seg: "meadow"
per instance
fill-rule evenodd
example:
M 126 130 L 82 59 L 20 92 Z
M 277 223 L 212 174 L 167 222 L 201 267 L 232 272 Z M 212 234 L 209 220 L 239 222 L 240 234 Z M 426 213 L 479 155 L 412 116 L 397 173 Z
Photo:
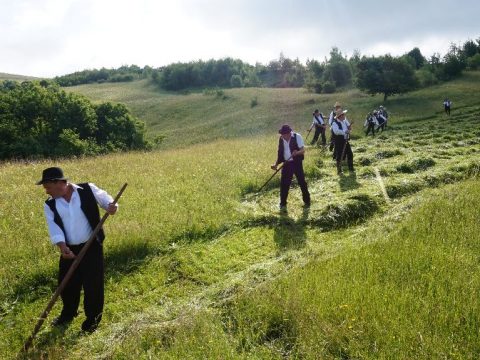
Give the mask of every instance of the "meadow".
M 479 72 L 472 72 L 455 81 L 390 99 L 387 106 L 392 115 L 388 129 L 374 138 L 364 136 L 361 128 L 365 114 L 379 104 L 381 97 L 370 97 L 353 90 L 327 96 L 310 94 L 301 89 L 225 89 L 221 95 L 201 92 L 178 94 L 159 92 L 146 82 L 90 85 L 72 89 L 93 99 L 124 102 L 146 123 L 150 135 L 167 135 L 160 151 L 54 161 L 2 163 L 0 175 L 0 229 L 2 242 L 0 256 L 0 358 L 15 357 L 55 288 L 58 252 L 50 245 L 42 210 L 44 189 L 33 185 L 45 167 L 59 164 L 73 182 L 92 181 L 114 195 L 126 181 L 129 185 L 120 202 L 120 211 L 106 223 L 106 304 L 104 318 L 98 331 L 88 336 L 79 331 L 83 313 L 68 328 L 54 329 L 45 324 L 27 358 L 72 359 L 88 358 L 117 359 L 160 358 L 184 359 L 215 358 L 235 359 L 326 358 L 337 359 L 478 358 L 480 354 L 478 224 L 480 149 L 480 106 L 478 102 Z M 308 146 L 305 166 L 313 207 L 303 210 L 299 188 L 291 189 L 288 213 L 278 213 L 278 177 L 259 195 L 255 191 L 272 174 L 269 165 L 275 161 L 278 125 L 288 121 L 305 136 L 313 108 L 327 109 L 338 99 L 344 103 L 356 125 L 352 142 L 356 171 L 339 178 L 329 152 L 320 147 Z M 444 116 L 441 103 L 447 92 L 454 103 L 451 117 Z M 60 311 L 57 303 L 50 319 Z M 255 96 L 259 104 L 251 106 Z

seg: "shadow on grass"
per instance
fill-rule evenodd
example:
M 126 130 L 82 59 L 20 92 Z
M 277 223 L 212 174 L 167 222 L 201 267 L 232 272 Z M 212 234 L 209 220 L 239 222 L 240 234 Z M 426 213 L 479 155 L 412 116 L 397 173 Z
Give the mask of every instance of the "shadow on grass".
M 339 182 L 340 190 L 343 192 L 352 190 L 357 189 L 361 186 L 357 181 L 357 177 L 355 172 L 349 172 L 348 175 L 339 177 Z
M 274 240 L 280 250 L 299 249 L 306 245 L 306 233 L 305 228 L 309 213 L 309 208 L 304 208 L 302 215 L 297 221 L 288 216 L 288 212 L 286 210 L 281 212 L 276 225 L 274 228 Z
M 30 303 L 42 298 L 47 302 L 52 295 L 58 285 L 57 280 L 57 271 L 58 264 L 53 267 L 44 269 L 31 274 L 25 277 L 11 288 L 10 294 L 2 294 L 0 308 L 0 318 L 7 315 L 13 308 L 13 304 Z M 139 266 L 143 263 L 148 256 L 153 254 L 157 255 L 159 250 L 148 246 L 146 243 L 134 243 L 115 247 L 105 253 L 105 260 L 106 278 L 113 278 L 115 281 L 137 270 Z

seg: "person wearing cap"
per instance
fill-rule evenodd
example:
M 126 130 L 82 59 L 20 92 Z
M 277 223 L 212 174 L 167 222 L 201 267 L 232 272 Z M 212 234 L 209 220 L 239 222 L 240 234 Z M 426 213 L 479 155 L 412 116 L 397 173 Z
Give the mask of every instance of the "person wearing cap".
M 292 128 L 288 125 L 283 125 L 279 131 L 280 136 L 279 141 L 277 159 L 276 163 L 271 166 L 272 170 L 277 170 L 278 165 L 283 163 L 281 174 L 280 201 L 280 209 L 286 209 L 289 190 L 292 181 L 293 175 L 295 175 L 302 192 L 302 196 L 305 207 L 310 207 L 310 195 L 307 184 L 305 180 L 305 176 L 303 168 L 303 162 L 305 150 L 303 140 L 300 134 L 293 132 Z
M 68 181 L 60 167 L 51 167 L 43 170 L 41 180 L 35 184 L 42 185 L 49 197 L 45 202 L 44 210 L 51 242 L 58 247 L 60 253 L 58 283 L 60 284 L 67 273 L 75 258 L 89 239 L 93 231 L 100 222 L 99 205 L 113 216 L 117 210 L 117 205 L 113 203 L 113 199 L 109 194 L 92 183 L 73 184 Z M 73 320 L 77 315 L 77 311 L 79 306 L 81 289 L 84 289 L 84 311 L 87 319 L 82 323 L 82 330 L 89 332 L 95 331 L 102 317 L 104 302 L 104 264 L 102 243 L 105 237 L 104 230 L 100 229 L 96 239 L 89 248 L 61 295 L 63 306 L 61 313 L 52 323 L 53 326 L 65 325 Z
M 350 173 L 354 171 L 353 162 L 353 153 L 350 146 L 349 141 L 348 142 L 351 129 L 351 125 L 347 119 L 345 115 L 348 111 L 339 109 L 336 113 L 336 116 L 332 124 L 332 130 L 334 134 L 335 140 L 335 152 L 336 158 L 337 172 L 339 175 L 343 174 L 341 163 L 344 157 L 347 156 L 347 162 Z
M 335 149 L 334 151 L 335 143 L 335 137 L 332 129 L 332 125 L 335 118 L 336 114 L 337 111 L 341 110 L 342 106 L 340 102 L 337 101 L 334 105 L 334 107 L 329 116 L 329 120 L 328 121 L 330 128 L 330 132 L 331 136 L 330 137 L 330 141 L 329 150 L 334 152 L 333 153 L 333 159 L 335 159 Z
M 315 109 L 314 113 L 313 114 L 313 119 L 312 124 L 309 130 L 310 132 L 314 126 L 315 127 L 315 131 L 314 136 L 312 140 L 311 145 L 314 145 L 317 141 L 321 134 L 322 144 L 324 147 L 326 144 L 325 130 L 326 126 L 323 116 L 324 115 L 320 113 L 318 109 Z

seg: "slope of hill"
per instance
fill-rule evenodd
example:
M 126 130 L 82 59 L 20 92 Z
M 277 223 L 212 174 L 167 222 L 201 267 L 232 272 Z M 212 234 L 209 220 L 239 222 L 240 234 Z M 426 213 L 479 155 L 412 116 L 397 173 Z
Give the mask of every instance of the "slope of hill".
M 274 133 L 281 123 L 291 123 L 297 131 L 303 132 L 310 125 L 312 112 L 316 108 L 327 115 L 336 101 L 342 102 L 349 111 L 349 118 L 357 122 L 356 128 L 362 124 L 367 113 L 382 104 L 383 96 L 369 96 L 361 93 L 357 90 L 329 95 L 308 94 L 304 89 L 286 89 L 250 88 L 225 90 L 217 96 L 215 90 L 209 95 L 199 92 L 183 95 L 160 91 L 147 80 L 128 83 L 85 85 L 65 89 L 83 94 L 95 101 L 115 101 L 125 103 L 133 113 L 146 123 L 150 134 L 166 134 L 164 148 L 168 148 L 213 141 L 224 138 L 248 137 L 254 135 L 265 135 Z M 442 102 L 445 97 L 449 97 L 453 102 L 453 109 L 477 102 L 476 90 L 480 81 L 480 71 L 465 73 L 460 79 L 400 96 L 392 97 L 385 103 L 395 122 L 437 115 L 443 112 Z M 255 107 L 250 106 L 255 98 L 258 103 Z
M 19 75 L 5 73 L 1 73 L 0 71 L 0 81 L 9 80 L 20 81 L 24 81 L 41 80 L 41 78 L 29 76 Z
M 278 177 L 260 195 L 254 192 L 271 173 L 268 165 L 275 160 L 277 123 L 284 122 L 265 108 L 280 108 L 296 117 L 298 128 L 310 124 L 310 108 L 333 103 L 334 97 L 314 97 L 299 90 L 246 89 L 228 92 L 225 100 L 201 94 L 181 95 L 157 94 L 156 102 L 147 84 L 138 82 L 133 85 L 146 88 L 143 102 L 160 111 L 162 99 L 171 112 L 196 100 L 205 112 L 211 106 L 213 123 L 220 124 L 220 110 L 208 104 L 242 98 L 247 106 L 239 111 L 262 111 L 265 117 L 257 122 L 258 131 L 245 132 L 255 126 L 241 117 L 224 128 L 232 138 L 222 140 L 206 137 L 207 131 L 218 131 L 213 124 L 199 125 L 192 134 L 209 140 L 202 144 L 188 145 L 197 141 L 171 140 L 171 147 L 183 147 L 148 153 L 131 153 L 56 162 L 74 182 L 89 180 L 114 193 L 126 180 L 129 184 L 117 215 L 106 224 L 106 307 L 100 330 L 88 337 L 78 331 L 83 313 L 66 329 L 43 328 L 29 357 L 55 359 L 106 358 L 239 358 L 345 358 L 421 358 L 429 354 L 439 357 L 475 358 L 479 351 L 478 293 L 480 289 L 477 254 L 478 228 L 474 214 L 480 203 L 477 178 L 480 167 L 480 106 L 477 102 L 478 73 L 472 73 L 455 82 L 393 99 L 387 105 L 394 114 L 387 130 L 374 139 L 361 136 L 359 124 L 352 143 L 357 171 L 339 179 L 329 152 L 317 147 L 308 147 L 305 167 L 313 202 L 310 210 L 302 210 L 300 190 L 292 188 L 288 214 L 278 213 Z M 30 163 L 3 163 L 0 174 L 0 229 L 3 241 L 0 259 L 0 358 L 14 358 L 54 289 L 58 253 L 49 244 L 42 211 L 43 190 L 32 185 L 50 161 Z M 360 114 L 370 109 L 377 99 L 352 92 L 335 95 Z M 451 118 L 442 113 L 441 99 L 447 91 L 454 104 Z M 171 134 L 183 134 L 189 123 L 179 116 L 177 129 Z M 261 93 L 258 106 L 250 108 L 248 100 L 255 90 Z M 132 103 L 142 107 L 142 91 L 136 90 Z M 112 86 L 111 99 L 120 96 L 125 88 Z M 60 311 L 57 303 L 52 316 Z M 100 85 L 101 94 L 109 92 Z

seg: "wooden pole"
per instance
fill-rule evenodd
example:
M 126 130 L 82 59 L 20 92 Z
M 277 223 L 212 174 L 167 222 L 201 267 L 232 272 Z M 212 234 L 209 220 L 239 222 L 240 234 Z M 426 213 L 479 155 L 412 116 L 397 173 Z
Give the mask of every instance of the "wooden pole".
M 287 160 L 278 168 L 277 169 L 271 177 L 261 186 L 257 192 L 258 194 L 273 178 L 283 167 L 285 163 L 285 162 L 290 161 L 293 157 L 293 155 Z
M 101 219 L 98 225 L 96 226 L 87 242 L 75 259 L 64 278 L 56 290 L 54 294 L 50 300 L 47 306 L 40 316 L 36 324 L 32 333 L 23 346 L 22 350 L 26 352 L 32 344 L 33 340 L 44 322 L 56 301 L 68 283 L 77 267 L 78 267 L 85 254 L 89 248 L 93 241 L 96 241 L 96 237 L 110 213 L 106 212 Z M 127 183 L 125 183 L 115 198 L 112 204 L 116 204 L 127 186 Z

